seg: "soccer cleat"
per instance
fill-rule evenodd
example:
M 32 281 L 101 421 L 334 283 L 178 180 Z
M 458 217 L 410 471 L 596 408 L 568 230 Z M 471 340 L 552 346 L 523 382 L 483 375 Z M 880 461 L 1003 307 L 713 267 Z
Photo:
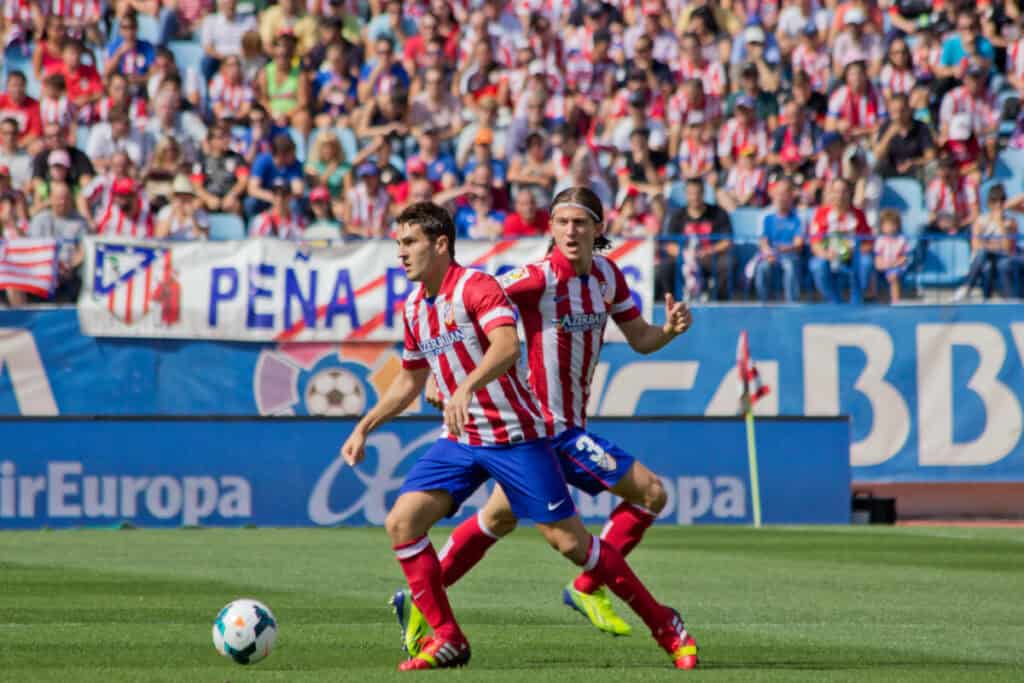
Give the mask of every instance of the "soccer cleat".
M 698 668 L 698 654 L 697 645 L 694 638 L 686 631 L 684 623 L 678 612 L 670 608 L 670 620 L 653 635 L 660 646 L 668 653 L 674 664 L 675 668 L 688 670 Z
M 568 606 L 584 615 L 598 630 L 617 636 L 625 636 L 630 635 L 632 631 L 631 626 L 615 613 L 607 592 L 603 586 L 590 595 L 577 590 L 571 582 L 563 590 L 563 602 Z
M 428 626 L 422 614 L 412 601 L 411 597 L 403 590 L 399 590 L 394 593 L 389 603 L 397 618 L 401 631 L 401 639 L 403 649 L 409 658 L 417 657 L 421 649 L 421 643 L 427 635 Z
M 400 664 L 398 670 L 403 671 L 426 670 L 440 668 L 452 668 L 464 666 L 469 662 L 471 654 L 469 644 L 465 639 L 444 638 L 436 637 L 426 638 L 421 649 L 415 656 Z

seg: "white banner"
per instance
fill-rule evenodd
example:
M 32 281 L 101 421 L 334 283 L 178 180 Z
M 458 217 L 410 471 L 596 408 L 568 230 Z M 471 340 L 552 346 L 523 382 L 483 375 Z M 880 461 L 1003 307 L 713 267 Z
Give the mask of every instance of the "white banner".
M 394 242 L 368 241 L 319 248 L 277 240 L 251 240 L 243 242 L 162 243 L 91 238 L 86 240 L 85 272 L 78 307 L 81 330 L 91 336 L 214 339 L 244 341 L 401 341 L 401 304 L 414 287 L 398 264 Z M 492 242 L 458 241 L 458 262 L 495 274 L 544 258 L 548 245 L 546 238 Z M 653 240 L 617 242 L 609 254 L 621 267 L 646 317 L 650 317 L 653 300 Z

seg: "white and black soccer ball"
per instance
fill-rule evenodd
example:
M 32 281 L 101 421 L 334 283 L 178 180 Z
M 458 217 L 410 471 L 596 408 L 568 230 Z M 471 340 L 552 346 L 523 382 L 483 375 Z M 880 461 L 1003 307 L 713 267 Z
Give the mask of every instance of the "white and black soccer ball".
M 332 416 L 360 415 L 364 412 L 367 404 L 367 394 L 362 382 L 354 373 L 346 369 L 337 367 L 320 370 L 305 386 L 305 407 L 309 415 Z
M 269 608 L 261 602 L 250 599 L 237 599 L 225 606 L 218 614 L 214 621 L 212 632 L 214 646 L 219 653 L 242 665 L 254 664 L 266 658 L 272 650 L 277 636 L 277 622 Z

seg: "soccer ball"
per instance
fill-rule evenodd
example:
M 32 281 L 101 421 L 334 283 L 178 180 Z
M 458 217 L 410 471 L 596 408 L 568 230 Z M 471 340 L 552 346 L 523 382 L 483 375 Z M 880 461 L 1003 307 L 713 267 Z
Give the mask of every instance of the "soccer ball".
M 307 383 L 305 401 L 307 411 L 310 415 L 329 416 L 359 415 L 365 410 L 367 399 L 365 389 L 357 376 L 348 370 L 341 368 L 329 368 L 318 373 Z
M 234 662 L 244 665 L 257 663 L 269 655 L 275 643 L 277 632 L 277 623 L 269 608 L 260 602 L 252 599 L 237 599 L 226 606 L 219 612 L 213 624 L 212 633 L 214 646 L 218 653 L 231 658 Z

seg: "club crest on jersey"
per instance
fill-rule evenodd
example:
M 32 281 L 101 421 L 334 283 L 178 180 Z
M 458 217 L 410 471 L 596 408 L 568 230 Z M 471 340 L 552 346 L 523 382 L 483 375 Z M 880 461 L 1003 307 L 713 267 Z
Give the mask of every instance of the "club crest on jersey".
M 442 320 L 445 327 L 450 329 L 456 327 L 454 306 L 443 302 L 439 307 L 439 316 Z
M 581 313 L 567 314 L 553 319 L 552 322 L 559 330 L 566 332 L 583 332 L 601 329 L 605 326 L 606 314 L 602 312 L 596 313 Z
M 612 302 L 612 294 L 609 285 L 610 284 L 606 281 L 603 280 L 599 282 L 599 290 L 602 298 L 606 304 L 606 305 L 610 305 Z

